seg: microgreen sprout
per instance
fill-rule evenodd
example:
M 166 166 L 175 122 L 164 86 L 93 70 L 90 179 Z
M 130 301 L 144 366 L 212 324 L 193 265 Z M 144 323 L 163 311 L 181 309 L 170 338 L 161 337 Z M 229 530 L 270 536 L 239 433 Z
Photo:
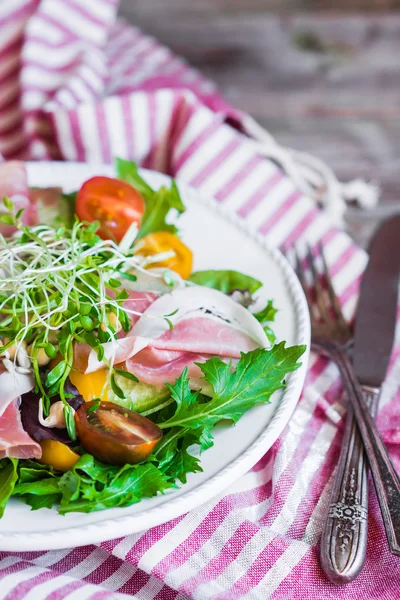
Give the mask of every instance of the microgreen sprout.
M 129 294 L 121 285 L 121 279 L 135 281 L 136 277 L 131 271 L 136 268 L 142 269 L 143 258 L 135 256 L 132 247 L 137 231 L 132 226 L 120 244 L 110 240 L 102 240 L 96 233 L 98 224 L 89 224 L 76 221 L 71 230 L 41 225 L 30 227 L 24 226 L 17 215 L 12 214 L 12 204 L 6 198 L 3 205 L 9 212 L 0 215 L 0 221 L 16 227 L 16 232 L 9 238 L 0 237 L 0 336 L 3 341 L 2 353 L 15 344 L 15 348 L 27 347 L 35 381 L 35 388 L 42 394 L 44 415 L 48 416 L 51 397 L 59 396 L 64 403 L 64 415 L 69 434 L 72 439 L 76 438 L 73 413 L 68 403 L 64 387 L 73 366 L 75 342 L 85 343 L 95 350 L 100 361 L 104 356 L 103 343 L 117 339 L 117 323 L 126 333 L 131 328 L 129 314 L 141 314 L 123 307 Z M 111 384 L 113 388 L 119 387 L 116 383 L 111 369 Z M 44 376 L 42 367 L 44 363 L 48 363 L 48 370 Z

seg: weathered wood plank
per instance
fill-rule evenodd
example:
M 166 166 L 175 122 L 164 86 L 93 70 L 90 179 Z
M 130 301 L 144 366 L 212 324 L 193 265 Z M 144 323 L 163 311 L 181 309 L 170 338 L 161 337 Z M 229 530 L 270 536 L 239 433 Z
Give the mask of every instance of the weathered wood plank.
M 154 15 L 162 13 L 166 15 L 170 15 L 186 13 L 192 15 L 205 15 L 209 16 L 228 12 L 245 13 L 260 11 L 271 11 L 283 13 L 295 11 L 299 12 L 320 11 L 348 12 L 363 11 L 376 12 L 393 11 L 399 8 L 399 0 L 335 0 L 334 4 L 331 0 L 153 0 L 149 1 L 137 0 L 122 0 L 122 10 L 131 17 L 147 15 Z
M 282 16 L 270 13 L 267 9 L 321 9 L 332 3 L 264 0 L 203 0 L 198 2 L 181 0 L 153 0 L 147 3 L 136 0 L 123 0 L 121 7 L 122 14 L 183 56 L 210 78 L 216 81 L 221 91 L 232 104 L 255 116 L 282 144 L 315 154 L 330 164 L 342 180 L 361 177 L 381 183 L 382 197 L 379 207 L 367 214 L 355 208 L 348 212 L 348 227 L 355 240 L 364 245 L 379 220 L 400 209 L 400 14 L 345 15 L 317 13 Z M 334 7 L 400 8 L 400 0 L 392 2 L 343 0 Z
M 154 19 L 136 22 L 179 54 L 185 57 L 206 75 L 216 80 L 222 92 L 232 103 L 256 116 L 305 115 L 359 115 L 400 116 L 399 90 L 400 86 L 400 15 L 335 17 L 331 16 L 300 15 L 284 18 L 265 13 L 240 15 L 236 14 L 221 15 L 215 19 L 194 18 L 184 14 L 170 19 L 166 8 L 159 13 L 154 13 Z

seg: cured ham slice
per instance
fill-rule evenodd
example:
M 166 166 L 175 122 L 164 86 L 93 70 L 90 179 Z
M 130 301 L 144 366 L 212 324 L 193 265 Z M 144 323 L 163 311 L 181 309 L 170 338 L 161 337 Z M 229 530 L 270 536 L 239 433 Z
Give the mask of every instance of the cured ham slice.
M 144 337 L 131 335 L 132 331 L 127 334 L 121 331 L 116 341 L 102 344 L 104 351 L 104 360 L 99 361 L 97 354 L 93 348 L 86 344 L 76 344 L 74 351 L 74 367 L 82 373 L 90 373 L 104 368 L 107 362 L 112 362 L 116 364 L 122 363 L 139 352 L 148 345 L 149 339 Z M 154 301 L 157 295 L 152 293 L 138 292 L 132 292 L 129 297 L 125 301 L 123 306 L 127 310 L 132 325 L 138 320 L 145 311 Z
M 200 378 L 202 375 L 201 369 L 194 363 L 201 363 L 211 357 L 208 355 L 204 355 L 191 352 L 180 352 L 176 351 L 160 350 L 153 347 L 148 347 L 140 352 L 135 356 L 126 361 L 127 370 L 135 374 L 141 382 L 160 387 L 167 383 L 173 384 L 180 375 L 187 365 L 190 378 Z
M 148 346 L 126 362 L 126 368 L 137 376 L 140 381 L 160 387 L 165 383 L 173 383 L 187 365 L 192 387 L 199 388 L 204 387 L 201 369 L 194 363 L 201 363 L 216 355 L 226 361 L 239 359 L 241 353 L 250 351 L 260 346 L 270 346 L 261 326 L 247 310 L 220 292 L 199 287 L 195 287 L 175 291 L 154 301 L 133 328 L 132 334 L 147 336 L 149 340 Z M 165 318 L 166 314 L 174 326 L 171 330 Z
M 96 352 L 87 345 L 80 344 L 75 347 L 75 366 L 81 373 L 91 373 L 104 367 L 107 361 L 117 364 L 125 362 L 127 369 L 138 377 L 139 381 L 160 387 L 167 383 L 173 383 L 187 365 L 192 387 L 202 387 L 202 372 L 195 363 L 201 363 L 214 356 L 218 356 L 227 361 L 240 358 L 241 353 L 250 351 L 260 346 L 269 346 L 268 341 L 260 324 L 247 310 L 220 292 L 198 286 L 183 288 L 159 297 L 154 294 L 134 291 L 123 306 L 142 316 L 132 315 L 133 328 L 126 337 L 104 344 L 105 360 L 99 362 Z
M 239 358 L 241 352 L 247 352 L 252 350 L 259 346 L 255 341 L 246 334 L 222 322 L 219 323 L 212 319 L 205 317 L 191 317 L 183 320 L 177 323 L 172 330 L 166 331 L 163 335 L 156 339 L 151 341 L 151 345 L 155 348 L 169 350 L 177 350 L 198 353 L 206 353 L 209 355 L 230 356 Z
M 24 394 L 30 392 L 34 387 L 33 375 L 29 374 L 23 374 L 15 371 L 10 372 L 3 367 L 2 363 L 0 363 L 0 419 L 10 404 Z
M 131 322 L 131 327 L 135 324 L 150 305 L 157 299 L 158 295 L 154 293 L 146 292 L 133 291 L 128 298 L 124 301 L 123 307 L 127 312 Z
M 57 203 L 58 204 L 62 195 L 62 188 L 58 187 L 50 187 L 46 188 L 30 188 L 29 193 L 31 201 L 36 205 L 39 203 L 43 205 L 44 207 L 52 209 L 57 207 Z
M 133 327 L 132 334 L 153 339 L 151 345 L 164 349 L 181 350 L 211 354 L 235 356 L 240 356 L 240 352 L 245 352 L 260 346 L 269 347 L 270 345 L 261 325 L 249 311 L 221 292 L 200 286 L 193 286 L 174 291 L 159 298 L 152 303 Z M 174 327 L 170 331 L 170 323 Z
M 76 344 L 74 350 L 74 366 L 80 373 L 91 373 L 104 368 L 107 362 L 111 362 L 117 364 L 124 362 L 139 352 L 149 344 L 149 339 L 135 336 L 126 336 L 128 337 L 118 339 L 112 342 L 102 343 L 104 350 L 104 360 L 99 361 L 97 354 L 88 344 Z
M 10 201 L 14 204 L 15 211 L 25 209 L 21 217 L 22 222 L 28 225 L 37 224 L 37 217 L 35 204 L 30 199 L 30 195 L 27 180 L 27 173 L 23 162 L 14 161 L 0 163 L 0 209 L 2 212 L 6 211 L 2 201 L 4 197 L 8 197 Z M 5 236 L 11 235 L 16 229 L 12 226 L 0 224 L 0 232 Z
M 19 408 L 19 398 L 9 404 L 0 417 L 0 458 L 10 457 L 23 459 L 34 458 L 40 458 L 42 453 L 40 445 L 36 442 L 27 434 L 23 428 Z
M 19 410 L 20 396 L 32 390 L 34 386 L 33 375 L 22 374 L 15 371 L 11 372 L 1 369 L 0 374 L 0 458 L 8 457 L 21 458 L 40 458 L 41 454 L 41 448 L 24 430 L 22 424 Z

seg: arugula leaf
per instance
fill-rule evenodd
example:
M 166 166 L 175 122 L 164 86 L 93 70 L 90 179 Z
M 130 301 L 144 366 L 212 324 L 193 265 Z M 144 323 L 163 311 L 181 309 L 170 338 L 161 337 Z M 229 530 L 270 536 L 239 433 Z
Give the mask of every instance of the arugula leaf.
M 278 311 L 273 305 L 273 301 L 269 300 L 264 308 L 260 311 L 252 315 L 262 324 L 269 321 L 271 322 L 275 320 L 275 316 Z M 270 325 L 264 326 L 264 331 L 267 337 L 271 344 L 274 344 L 276 340 L 276 336 Z
M 20 497 L 20 499 L 30 506 L 32 510 L 37 510 L 43 508 L 52 508 L 54 505 L 59 503 L 61 497 L 59 493 L 54 493 L 56 494 L 51 494 L 39 496 L 30 494 Z
M 84 454 L 74 466 L 71 470 L 73 472 L 86 481 L 94 480 L 103 484 L 107 483 L 109 477 L 117 473 L 120 467 L 105 464 L 95 459 L 92 455 Z
M 51 466 L 38 463 L 32 460 L 25 460 L 19 463 L 19 474 L 18 483 L 25 483 L 37 481 L 50 477 L 54 478 L 58 477 L 55 471 Z
M 75 511 L 87 513 L 108 508 L 132 505 L 147 497 L 152 497 L 176 486 L 176 481 L 187 482 L 187 474 L 201 472 L 198 453 L 213 445 L 212 429 L 218 421 L 226 419 L 236 422 L 247 410 L 260 403 L 269 403 L 271 394 L 285 386 L 284 377 L 301 366 L 298 360 L 305 350 L 305 345 L 286 348 L 284 341 L 270 349 L 260 348 L 242 355 L 235 368 L 225 363 L 217 356 L 199 365 L 203 373 L 205 382 L 213 388 L 214 395 L 211 399 L 190 389 L 187 367 L 173 385 L 168 385 L 169 405 L 160 404 L 155 420 L 166 433 L 156 448 L 153 456 L 143 463 L 135 465 L 115 466 L 104 464 L 85 453 L 67 473 L 59 473 L 51 467 L 29 460 L 20 462 L 17 473 L 17 463 L 0 462 L 0 506 L 3 510 L 9 496 L 13 493 L 17 495 L 34 510 L 59 504 L 59 513 L 64 514 Z M 140 385 L 122 377 L 129 385 Z M 271 304 L 269 315 L 275 316 Z M 6 469 L 10 469 L 9 477 L 5 477 Z M 19 473 L 19 481 L 15 482 Z
M 23 477 L 24 481 L 17 484 L 14 490 L 14 494 L 18 495 L 35 510 L 42 507 L 51 507 L 54 503 L 59 503 L 59 513 L 64 514 L 75 511 L 82 512 L 90 512 L 118 506 L 128 506 L 139 501 L 145 497 L 151 497 L 170 488 L 175 487 L 175 483 L 156 466 L 150 462 L 137 465 L 128 464 L 122 467 L 103 464 L 90 455 L 84 454 L 72 469 L 63 474 L 57 474 L 49 467 L 37 464 L 37 469 L 31 467 L 36 464 L 32 460 Z
M 173 428 L 162 440 L 156 451 L 155 456 L 158 466 L 172 481 L 179 479 L 182 483 L 186 483 L 188 473 L 202 472 L 203 470 L 200 464 L 199 458 L 188 452 L 189 447 L 196 445 L 200 445 L 200 430 L 191 431 L 187 429 L 177 428 Z
M 174 180 L 172 180 L 170 188 L 164 186 L 157 190 L 153 190 L 144 180 L 138 172 L 138 168 L 135 163 L 118 158 L 116 160 L 116 169 L 117 177 L 128 182 L 140 192 L 145 202 L 145 210 L 137 239 L 145 236 L 154 231 L 168 231 L 174 233 L 178 231 L 176 226 L 166 221 L 171 209 L 175 209 L 180 214 L 184 212 L 185 208 L 180 197 L 179 191 Z
M 170 419 L 158 425 L 161 429 L 178 426 L 194 429 L 202 427 L 207 435 L 216 423 L 224 418 L 236 422 L 247 410 L 260 403 L 269 403 L 270 396 L 276 391 L 284 387 L 283 379 L 286 374 L 299 368 L 301 364 L 298 360 L 305 350 L 305 346 L 296 346 L 285 348 L 285 341 L 270 349 L 260 348 L 242 355 L 233 374 L 231 365 L 225 363 L 218 357 L 214 357 L 205 362 L 198 365 L 204 374 L 204 379 L 213 386 L 214 396 L 209 402 L 199 404 L 195 401 L 198 394 L 190 391 L 187 373 L 183 374 L 174 386 L 169 386 L 172 395 L 177 402 L 177 408 L 175 413 Z
M 72 495 L 66 492 L 65 479 L 71 473 L 66 473 L 60 482 L 60 487 L 63 491 L 63 497 L 60 504 L 59 511 L 62 515 L 73 511 L 78 512 L 90 512 L 115 507 L 127 506 L 138 502 L 145 497 L 153 497 L 159 492 L 164 492 L 167 488 L 175 487 L 157 467 L 150 463 L 135 465 L 126 465 L 120 468 L 117 474 L 100 490 L 94 490 L 93 486 L 81 479 L 78 490 L 80 494 L 76 492 Z
M 269 300 L 266 306 L 260 311 L 256 313 L 254 313 L 254 317 L 261 323 L 263 323 L 269 321 L 273 321 L 275 320 L 275 316 L 278 311 L 274 306 L 272 300 Z
M 18 459 L 10 458 L 7 458 L 0 460 L 0 518 L 3 516 L 6 505 L 8 501 L 13 492 L 18 476 L 17 470 L 18 464 Z
M 262 287 L 262 283 L 250 276 L 233 270 L 205 270 L 194 272 L 189 278 L 189 280 L 196 284 L 218 290 L 224 293 L 228 294 L 236 290 L 248 290 L 252 294 L 260 288 Z
M 59 481 L 57 477 L 51 477 L 24 483 L 17 483 L 14 489 L 14 494 L 19 495 L 31 494 L 40 496 L 58 493 L 59 491 L 58 483 Z

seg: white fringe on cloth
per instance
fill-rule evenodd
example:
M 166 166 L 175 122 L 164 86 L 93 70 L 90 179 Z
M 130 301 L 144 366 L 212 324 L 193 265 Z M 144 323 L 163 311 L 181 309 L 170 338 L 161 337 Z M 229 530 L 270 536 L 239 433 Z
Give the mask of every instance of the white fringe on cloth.
M 255 142 L 258 151 L 278 164 L 293 181 L 302 192 L 320 204 L 325 212 L 336 226 L 343 227 L 344 223 L 344 216 L 348 203 L 355 202 L 362 208 L 367 210 L 373 208 L 378 203 L 380 191 L 378 184 L 358 179 L 343 183 L 337 179 L 333 170 L 321 160 L 309 154 L 280 146 L 270 133 L 261 126 L 251 116 L 247 115 L 242 118 L 241 122 L 245 131 Z

